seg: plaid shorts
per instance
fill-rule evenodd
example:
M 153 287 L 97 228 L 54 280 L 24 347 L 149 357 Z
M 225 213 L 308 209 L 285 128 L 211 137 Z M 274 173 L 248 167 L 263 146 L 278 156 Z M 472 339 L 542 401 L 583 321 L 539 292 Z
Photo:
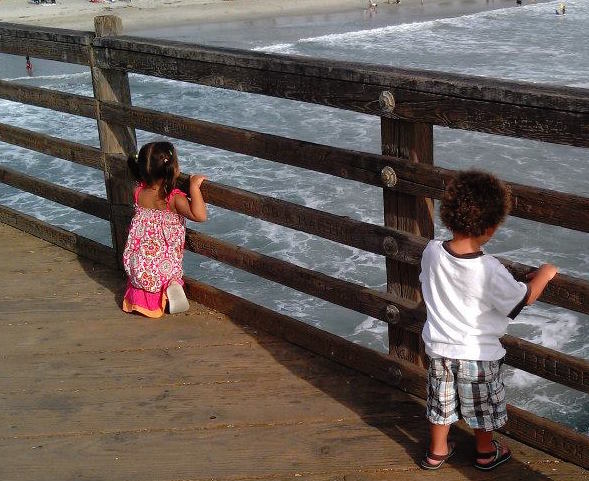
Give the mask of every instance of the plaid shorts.
M 492 431 L 504 425 L 507 421 L 505 391 L 501 371 L 503 359 L 495 361 L 482 361 L 460 360 L 444 358 L 430 358 L 428 374 L 428 392 L 426 417 L 432 424 L 452 424 L 462 417 L 471 428 Z

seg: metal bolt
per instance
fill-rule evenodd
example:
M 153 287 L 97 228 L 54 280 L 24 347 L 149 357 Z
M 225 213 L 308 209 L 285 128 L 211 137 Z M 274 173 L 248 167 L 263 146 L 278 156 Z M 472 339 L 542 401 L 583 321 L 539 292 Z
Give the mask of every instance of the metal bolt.
M 403 377 L 400 369 L 396 367 L 390 367 L 389 370 L 389 379 L 392 385 L 399 385 L 401 382 Z
M 386 113 L 392 113 L 395 108 L 396 104 L 393 94 L 389 91 L 382 91 L 379 97 L 379 103 L 382 111 Z
M 385 166 L 381 172 L 381 180 L 385 186 L 390 188 L 394 187 L 397 183 L 398 179 L 396 173 L 393 168 L 389 166 Z
M 395 305 L 391 304 L 389 304 L 388 306 L 387 304 L 385 316 L 386 320 L 389 324 L 396 324 L 399 322 L 400 318 L 400 314 L 398 309 Z
M 394 238 L 390 237 L 386 237 L 383 242 L 383 249 L 386 255 L 389 256 L 393 256 L 397 254 L 398 254 L 399 250 L 398 244 L 396 240 Z

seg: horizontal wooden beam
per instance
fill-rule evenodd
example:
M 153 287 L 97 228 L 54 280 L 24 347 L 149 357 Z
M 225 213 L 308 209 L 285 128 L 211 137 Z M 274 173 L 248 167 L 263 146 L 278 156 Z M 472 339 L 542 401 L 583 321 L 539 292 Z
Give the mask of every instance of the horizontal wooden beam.
M 0 52 L 9 54 L 34 57 L 76 64 L 89 65 L 91 53 L 91 43 L 94 36 L 93 32 L 86 32 L 46 27 L 42 27 L 0 22 Z
M 542 294 L 539 300 L 550 304 L 555 305 L 586 314 L 589 314 L 589 281 L 562 274 L 558 274 L 555 278 L 552 279 Z M 498 258 L 514 276 L 518 281 L 527 282 L 527 274 L 537 269 L 531 266 L 510 261 L 499 256 Z
M 201 187 L 206 201 L 220 207 L 305 232 L 411 264 L 419 264 L 423 250 L 427 242 L 424 238 L 386 227 L 366 223 L 312 209 L 295 204 L 206 180 Z M 589 281 L 559 274 L 551 282 L 540 298 L 541 301 L 566 308 L 578 312 L 589 314 Z M 527 273 L 531 272 L 536 267 L 515 263 L 499 257 L 499 259 L 518 280 L 525 281 Z M 122 158 L 108 154 L 109 164 L 116 168 L 126 168 Z M 182 174 L 177 185 L 188 194 L 188 177 Z
M 371 350 L 324 331 L 231 294 L 192 279 L 186 278 L 186 288 L 188 296 L 198 302 L 227 315 L 235 322 L 262 330 L 324 357 L 408 392 L 421 398 L 425 398 L 426 374 L 424 370 L 410 363 Z M 512 406 L 508 405 L 509 422 L 503 430 L 515 439 L 585 468 L 589 468 L 589 438 L 562 425 Z
M 208 47 L 172 41 L 145 39 L 133 37 L 94 38 L 95 57 L 99 66 L 213 86 L 314 103 L 375 115 L 456 128 L 585 147 L 589 146 L 589 95 L 586 90 L 567 87 L 560 88 L 435 72 L 311 58 L 304 58 L 231 49 Z M 393 110 L 382 110 L 378 99 L 384 90 L 393 93 L 395 106 Z
M 109 247 L 77 234 L 49 224 L 26 214 L 17 211 L 8 207 L 0 205 L 0 221 L 6 224 L 61 247 L 78 255 L 87 258 L 105 265 L 114 269 L 118 267 L 113 249 Z
M 371 289 L 361 285 L 345 281 L 268 256 L 214 238 L 205 234 L 188 229 L 186 239 L 186 249 L 305 293 L 392 324 L 400 324 L 415 333 L 420 334 L 425 318 L 425 312 L 423 307 L 405 299 Z M 589 362 L 569 355 L 510 336 L 503 336 L 502 342 L 507 351 L 507 363 L 515 367 L 589 394 Z
M 86 213 L 106 220 L 110 220 L 110 210 L 107 200 L 90 194 L 80 192 L 55 184 L 35 178 L 6 167 L 0 166 L 0 181 L 6 184 L 44 198 Z
M 103 169 L 103 155 L 100 149 L 35 132 L 29 130 L 11 126 L 6 124 L 0 123 L 0 141 L 19 146 L 45 154 L 97 169 Z
M 440 199 L 446 184 L 454 175 L 456 171 L 419 164 L 411 164 L 402 159 L 339 148 L 242 129 L 160 112 L 144 108 L 123 106 L 111 103 L 101 103 L 101 117 L 107 121 L 120 123 L 144 130 L 213 147 L 307 169 L 386 188 L 381 178 L 383 167 L 393 167 L 397 177 L 397 182 L 392 189 L 403 193 Z M 589 232 L 589 198 L 561 192 L 522 185 L 508 182 L 512 190 L 513 202 L 512 215 L 523 218 L 582 231 Z
M 36 106 L 89 118 L 96 118 L 96 102 L 93 98 L 49 89 L 19 84 L 7 81 L 0 80 L 0 98 L 12 101 Z
M 306 207 L 286 201 L 209 181 L 205 181 L 201 187 L 205 202 L 230 210 L 347 245 L 392 258 L 407 263 L 416 264 L 420 263 L 420 256 L 426 244 L 426 239 L 398 230 L 368 223 Z M 188 177 L 182 174 L 178 184 L 181 189 L 188 193 Z
M 541 377 L 561 384 L 585 393 L 589 393 L 589 361 L 559 352 L 512 336 L 506 335 L 500 339 L 507 352 L 506 363 L 512 366 Z
M 400 315 L 406 318 L 419 319 L 423 313 L 414 303 L 402 298 L 398 298 L 391 294 L 368 288 L 359 284 L 335 278 L 294 264 L 216 239 L 205 234 L 188 229 L 186 237 L 186 249 L 267 279 L 327 301 L 387 322 L 398 322 Z

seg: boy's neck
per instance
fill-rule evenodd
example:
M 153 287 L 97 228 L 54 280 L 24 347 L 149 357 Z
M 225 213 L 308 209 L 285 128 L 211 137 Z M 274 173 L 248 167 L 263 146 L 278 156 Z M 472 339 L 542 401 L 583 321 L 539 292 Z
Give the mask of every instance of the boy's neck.
M 480 252 L 482 245 L 489 241 L 494 234 L 498 226 L 486 229 L 485 233 L 479 236 L 470 236 L 458 233 L 453 233 L 453 237 L 449 244 L 450 249 L 457 254 L 462 255 Z
M 453 239 L 449 241 L 448 245 L 453 252 L 460 255 L 473 254 L 481 251 L 481 246 L 484 244 L 479 237 L 473 237 L 465 236 L 458 234 L 454 234 Z

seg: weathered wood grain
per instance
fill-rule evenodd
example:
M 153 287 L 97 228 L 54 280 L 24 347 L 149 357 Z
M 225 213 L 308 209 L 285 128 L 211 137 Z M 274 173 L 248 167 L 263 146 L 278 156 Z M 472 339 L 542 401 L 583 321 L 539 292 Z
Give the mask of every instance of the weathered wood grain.
M 0 222 L 4 223 L 66 249 L 84 257 L 100 262 L 112 268 L 115 264 L 115 258 L 112 249 L 87 238 L 51 225 L 5 206 L 0 206 Z
M 308 294 L 368 315 L 402 328 L 406 335 L 419 339 L 425 316 L 423 308 L 408 300 L 394 295 L 373 290 L 360 285 L 334 278 L 293 264 L 215 239 L 207 235 L 188 229 L 186 243 L 187 249 Z M 507 351 L 507 364 L 589 394 L 589 362 L 585 360 L 509 336 L 503 336 L 502 342 Z M 394 316 L 389 315 L 386 308 L 392 304 L 399 312 Z
M 506 363 L 512 366 L 583 392 L 589 393 L 589 361 L 559 352 L 506 334 L 500 339 L 507 352 Z
M 59 255 L 56 247 L 0 225 L 0 244 L 9 243 L 12 258 L 17 256 L 14 246 L 23 246 L 26 297 L 36 293 L 27 287 L 30 280 L 46 272 L 47 260 L 54 259 L 56 269 L 68 260 L 61 275 L 90 296 L 77 300 L 68 295 L 23 304 L 21 312 L 2 297 L 0 314 L 14 316 L 12 325 L 2 323 L 0 385 L 4 401 L 0 419 L 0 451 L 3 475 L 15 480 L 87 476 L 110 480 L 179 479 L 236 481 L 240 479 L 291 479 L 374 480 L 395 479 L 410 481 L 420 472 L 417 463 L 422 455 L 428 434 L 421 401 L 301 348 L 259 332 L 265 326 L 320 347 L 345 361 L 346 347 L 314 338 L 315 330 L 283 329 L 280 315 L 265 317 L 266 310 L 251 310 L 249 305 L 234 304 L 232 296 L 217 299 L 222 306 L 243 316 L 235 323 L 203 306 L 195 317 L 194 304 L 188 314 L 153 320 L 121 313 L 117 304 L 99 296 L 90 301 L 96 283 L 110 291 L 120 278 L 118 271 L 92 271 L 93 262 L 81 261 L 77 269 L 70 253 Z M 503 468 L 497 480 L 522 479 L 537 481 L 581 480 L 582 469 L 512 441 L 514 460 Z M 474 471 L 470 454 L 471 434 L 459 424 L 453 435 L 461 448 L 456 458 L 431 479 L 481 480 L 489 476 Z M 79 321 L 72 310 L 57 316 L 65 301 L 78 306 Z M 352 346 L 350 364 L 362 357 L 363 348 Z M 424 391 L 419 371 L 416 379 L 401 381 Z M 44 306 L 48 320 L 38 318 Z M 13 275 L 0 268 L 0 278 Z M 242 322 L 252 316 L 249 327 Z M 15 342 L 20 330 L 23 340 Z M 389 363 L 385 355 L 374 353 Z M 390 381 L 396 384 L 396 371 Z
M 541 295 L 540 300 L 547 303 L 564 307 L 568 309 L 587 314 L 589 314 L 589 281 L 559 273 L 548 285 Z M 537 268 L 512 261 L 501 257 L 498 258 L 518 281 L 527 282 L 527 274 L 535 270 Z
M 8 81 L 0 80 L 0 98 L 12 101 L 36 106 L 89 118 L 96 118 L 96 101 L 89 97 L 33 86 L 13 83 Z
M 391 117 L 404 120 L 580 146 L 589 146 L 587 116 L 589 112 L 589 95 L 582 89 L 564 89 L 561 98 L 554 87 L 533 85 L 440 73 L 320 59 L 301 59 L 278 55 L 218 48 L 210 48 L 177 42 L 126 37 L 94 40 L 96 58 L 101 65 L 161 77 L 321 104 L 380 116 L 384 114 L 377 101 L 383 91 L 393 91 L 396 105 Z
M 412 123 L 382 117 L 381 122 L 381 141 L 383 154 L 405 159 L 405 163 L 433 165 L 433 128 L 432 124 Z M 384 222 L 385 226 L 425 238 L 430 240 L 434 235 L 433 199 L 397 192 L 391 189 L 383 189 Z M 386 262 L 387 284 L 387 292 L 417 303 L 422 302 L 421 285 L 419 280 L 420 266 L 406 264 L 387 257 Z M 404 328 L 402 324 L 396 325 L 388 324 L 389 354 L 411 362 L 421 366 L 425 365 L 425 352 L 420 333 L 411 332 Z
M 385 255 L 407 263 L 416 264 L 420 263 L 420 255 L 425 245 L 425 239 L 411 234 L 389 228 L 368 223 L 302 206 L 297 204 L 210 181 L 205 181 L 201 188 L 205 201 L 223 208 L 241 213 L 274 223 L 378 254 Z M 383 244 L 387 238 L 391 238 L 395 241 L 398 248 L 395 252 L 386 252 Z M 187 178 L 184 174 L 180 179 L 178 184 L 180 188 L 187 192 Z
M 388 189 L 381 180 L 381 172 L 384 167 L 392 167 L 397 175 L 398 182 L 391 190 L 397 192 L 440 199 L 446 184 L 454 174 L 452 170 L 434 167 L 427 164 L 407 164 L 403 159 L 392 156 L 386 149 L 384 156 L 334 147 L 198 120 L 139 107 L 131 107 L 101 102 L 101 117 L 110 122 L 119 122 L 140 129 L 209 146 L 303 168 L 369 184 Z M 589 232 L 589 198 L 577 195 L 512 183 L 508 183 L 511 188 L 514 201 L 512 216 Z
M 350 371 L 348 375 L 341 373 L 317 377 L 310 381 L 297 377 L 295 371 L 282 376 L 263 375 L 258 379 L 242 380 L 238 382 L 201 383 L 152 386 L 147 384 L 141 389 L 100 389 L 100 383 L 96 389 L 48 391 L 44 389 L 33 392 L 16 391 L 3 395 L 3 412 L 0 416 L 20 420 L 11 431 L 11 438 L 50 438 L 52 433 L 66 433 L 70 436 L 90 436 L 99 425 L 102 433 L 110 432 L 133 431 L 146 427 L 140 420 L 149 420 L 148 429 L 152 431 L 199 429 L 206 430 L 222 429 L 227 426 L 274 425 L 296 422 L 303 423 L 332 422 L 360 422 L 369 416 L 373 421 L 401 419 L 411 410 L 423 410 L 418 401 L 411 405 L 406 394 L 391 387 Z M 232 349 L 228 344 L 216 346 L 212 354 Z M 392 403 L 397 403 L 405 409 L 394 412 L 390 408 Z M 267 346 L 254 346 L 249 349 L 263 351 Z M 64 417 L 58 410 L 61 406 L 69 415 Z
M 100 150 L 92 147 L 24 129 L 0 123 L 0 141 L 19 146 L 45 154 L 97 169 L 103 169 L 103 156 Z
M 391 306 L 399 310 L 404 318 L 416 318 L 423 312 L 418 310 L 416 305 L 402 298 L 372 289 L 362 285 L 332 277 L 294 264 L 216 239 L 208 235 L 187 229 L 186 242 L 186 249 L 230 265 L 308 294 L 387 322 L 399 322 L 399 315 L 393 316 L 386 309 Z
M 426 374 L 424 369 L 397 357 L 389 357 L 363 347 L 294 319 L 200 282 L 188 278 L 186 286 L 188 294 L 197 301 L 227 315 L 236 322 L 255 327 L 337 362 L 369 375 L 419 397 L 425 398 L 425 390 Z M 506 428 L 514 438 L 538 449 L 546 449 L 543 439 L 549 436 L 551 440 L 550 450 L 554 447 L 562 458 L 586 468 L 589 467 L 589 439 L 570 429 L 527 412 L 522 416 L 520 410 L 508 405 L 510 420 Z M 572 451 L 566 450 L 572 443 L 576 448 Z
M 101 151 L 107 154 L 115 153 L 127 157 L 137 151 L 135 129 L 117 122 L 108 122 L 103 119 L 100 112 L 100 102 L 107 101 L 131 106 L 131 95 L 127 72 L 100 67 L 91 56 L 91 68 L 94 96 L 98 103 L 98 113 L 97 120 Z M 119 267 L 123 270 L 122 257 L 128 233 L 128 228 L 131 218 L 127 213 L 126 207 L 131 204 L 133 197 L 132 189 L 134 182 L 128 169 L 116 169 L 117 173 L 113 175 L 113 169 L 109 162 L 105 162 L 104 174 L 108 203 L 111 209 L 110 217 L 112 244 L 119 263 Z M 118 16 L 107 16 L 94 17 L 95 30 L 98 38 L 108 38 L 122 33 L 122 21 Z
M 29 176 L 9 168 L 0 166 L 0 181 L 6 184 L 61 204 L 98 217 L 107 220 L 110 218 L 110 210 L 106 199 L 80 192 Z

